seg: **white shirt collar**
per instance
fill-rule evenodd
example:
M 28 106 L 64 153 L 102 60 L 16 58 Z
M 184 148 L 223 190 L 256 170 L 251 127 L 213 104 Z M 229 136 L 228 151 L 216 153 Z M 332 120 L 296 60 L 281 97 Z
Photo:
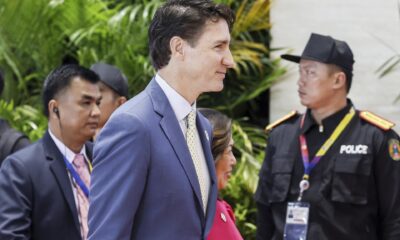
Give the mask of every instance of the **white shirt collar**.
M 178 121 L 180 121 L 184 120 L 187 115 L 193 110 L 196 110 L 196 102 L 191 106 L 189 102 L 174 89 L 158 74 L 156 74 L 155 79 L 165 94 L 176 116 Z
M 59 150 L 63 156 L 65 156 L 68 162 L 72 163 L 76 154 L 71 150 L 61 141 L 52 133 L 50 129 L 48 129 L 49 134 Z M 86 154 L 86 151 L 85 146 L 84 144 L 80 152 L 80 153 L 84 155 L 85 159 L 89 159 Z

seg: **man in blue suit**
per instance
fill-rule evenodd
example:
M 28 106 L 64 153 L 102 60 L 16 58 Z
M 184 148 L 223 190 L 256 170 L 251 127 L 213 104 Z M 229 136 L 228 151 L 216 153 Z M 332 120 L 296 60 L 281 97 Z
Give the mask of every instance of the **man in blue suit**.
M 211 128 L 208 122 L 196 109 L 196 100 L 202 92 L 222 91 L 225 74 L 234 64 L 229 47 L 230 39 L 230 30 L 234 21 L 234 15 L 230 9 L 222 5 L 217 5 L 208 0 L 168 1 L 156 11 L 149 30 L 149 44 L 151 59 L 157 73 L 145 90 L 115 111 L 102 130 L 95 144 L 94 153 L 94 166 L 90 196 L 89 223 L 89 239 L 114 240 L 135 239 L 144 240 L 173 239 L 196 240 L 205 239 L 212 225 L 217 195 L 216 176 L 210 147 L 211 141 Z
M 64 65 L 51 72 L 45 81 L 43 89 L 43 102 L 44 112 L 48 119 L 48 130 L 39 141 L 7 157 L 0 169 L 0 240 L 20 239 L 43 240 L 85 240 L 87 235 L 87 214 L 88 200 L 80 198 L 80 186 L 77 181 L 76 175 L 66 166 L 72 166 L 77 171 L 74 160 L 77 155 L 82 157 L 82 161 L 90 161 L 92 153 L 92 144 L 86 141 L 92 138 L 96 131 L 100 117 L 99 105 L 101 96 L 98 84 L 99 80 L 98 76 L 90 70 L 77 65 Z M 91 166 L 88 162 L 81 167 L 89 171 Z

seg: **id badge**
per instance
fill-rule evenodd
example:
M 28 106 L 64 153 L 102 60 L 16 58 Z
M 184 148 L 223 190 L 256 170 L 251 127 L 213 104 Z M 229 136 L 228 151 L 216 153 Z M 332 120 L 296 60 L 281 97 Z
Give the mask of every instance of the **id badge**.
M 309 211 L 310 207 L 309 203 L 303 202 L 288 202 L 284 232 L 284 240 L 306 240 L 307 238 Z

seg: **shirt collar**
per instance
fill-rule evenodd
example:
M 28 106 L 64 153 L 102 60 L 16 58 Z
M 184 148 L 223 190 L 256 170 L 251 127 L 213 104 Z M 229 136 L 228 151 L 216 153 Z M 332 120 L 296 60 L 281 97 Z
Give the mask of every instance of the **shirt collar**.
M 328 133 L 329 134 L 333 132 L 336 127 L 348 112 L 353 105 L 350 99 L 347 100 L 347 105 L 343 108 L 335 113 L 325 118 L 321 121 L 323 123 L 321 124 L 324 133 Z M 301 129 L 301 133 L 304 134 L 308 132 L 311 128 L 320 126 L 318 124 L 312 115 L 310 109 L 307 109 L 305 117 L 304 122 L 303 128 Z
M 67 160 L 69 162 L 72 164 L 72 160 L 73 161 L 76 154 L 70 149 L 61 141 L 52 133 L 50 129 L 48 129 L 49 134 L 56 145 L 58 149 L 61 153 Z M 89 159 L 86 153 L 86 152 L 85 143 L 79 152 L 84 155 L 85 159 Z
M 155 79 L 165 94 L 177 118 L 179 122 L 180 121 L 184 120 L 187 115 L 193 110 L 196 110 L 196 102 L 191 106 L 189 102 L 174 89 L 158 74 L 156 74 Z

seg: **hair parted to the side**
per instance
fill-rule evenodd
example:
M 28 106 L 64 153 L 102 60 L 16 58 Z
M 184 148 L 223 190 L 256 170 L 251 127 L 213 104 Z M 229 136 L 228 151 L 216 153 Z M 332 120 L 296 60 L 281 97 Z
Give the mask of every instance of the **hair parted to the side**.
M 224 114 L 216 110 L 205 108 L 200 108 L 199 111 L 202 114 L 208 119 L 212 126 L 213 131 L 212 150 L 213 157 L 215 162 L 217 162 L 219 158 L 224 151 L 229 145 L 232 135 L 232 123 L 231 119 Z
M 216 4 L 209 0 L 169 0 L 157 10 L 153 18 L 148 31 L 150 57 L 151 57 L 152 64 L 157 71 L 167 65 L 170 59 L 171 53 L 170 46 L 169 44 L 172 37 L 177 36 L 189 42 L 190 46 L 195 46 L 199 37 L 203 32 L 205 26 L 208 21 L 217 22 L 221 19 L 226 21 L 230 30 L 232 27 L 235 20 L 234 12 L 228 7 L 222 4 Z
M 84 67 L 74 64 L 70 64 L 66 65 L 63 65 L 55 69 L 51 72 L 49 74 L 45 80 L 43 86 L 42 92 L 43 110 L 44 114 L 48 117 L 49 115 L 48 104 L 52 99 L 56 99 L 59 94 L 67 89 L 70 85 L 72 80 L 76 77 L 78 77 L 83 80 L 95 84 L 99 82 L 99 78 L 96 73 Z

